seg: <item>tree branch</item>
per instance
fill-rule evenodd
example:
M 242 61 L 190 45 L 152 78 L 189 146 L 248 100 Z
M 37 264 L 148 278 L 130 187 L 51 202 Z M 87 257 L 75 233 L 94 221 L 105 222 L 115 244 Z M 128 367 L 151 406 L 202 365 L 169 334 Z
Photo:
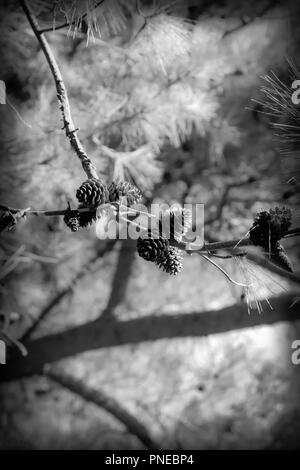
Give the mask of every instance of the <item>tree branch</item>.
M 243 239 L 235 239 L 227 241 L 218 241 L 208 243 L 204 242 L 203 246 L 197 249 L 191 249 L 189 243 L 185 241 L 178 241 L 174 240 L 170 241 L 170 245 L 177 247 L 182 250 L 191 255 L 196 253 L 208 256 L 209 257 L 217 257 L 227 259 L 239 256 L 244 256 L 260 266 L 295 283 L 300 284 L 300 279 L 299 275 L 286 271 L 269 260 L 261 256 L 247 252 L 248 251 L 241 252 L 240 248 L 254 245 L 248 237 Z M 70 211 L 71 209 L 50 211 L 33 211 L 29 209 L 20 209 L 12 208 L 0 204 L 0 210 L 4 211 L 8 211 L 19 217 L 24 217 L 27 215 L 33 215 L 37 216 L 41 215 L 45 216 L 64 215 Z M 296 228 L 289 230 L 282 239 L 294 237 L 300 235 L 300 228 L 296 226 Z M 78 212 L 90 212 L 91 208 L 79 208 L 73 211 L 74 215 Z M 229 252 L 229 255 L 225 256 L 221 256 L 215 253 L 220 250 L 225 250 Z M 108 203 L 108 205 L 115 205 L 112 203 Z M 134 221 L 127 220 L 129 223 Z M 135 215 L 139 214 L 138 210 Z
M 116 244 L 117 240 L 113 240 L 100 249 L 98 249 L 95 255 L 89 259 L 87 261 L 81 268 L 77 274 L 72 278 L 68 285 L 59 291 L 40 312 L 30 325 L 22 336 L 20 341 L 28 341 L 39 326 L 42 321 L 44 321 L 49 314 L 65 297 L 68 294 L 74 289 L 75 285 L 95 268 L 96 263 L 112 250 Z
M 115 309 L 120 305 L 124 298 L 126 294 L 127 289 L 135 259 L 136 247 L 136 241 L 132 240 L 122 240 L 121 248 L 118 255 L 118 259 L 116 268 L 112 283 L 110 295 L 106 306 L 104 310 L 101 314 L 102 317 L 107 316 L 107 317 L 114 316 Z
M 26 209 L 20 209 L 12 208 L 2 204 L 0 204 L 0 211 L 7 211 L 13 214 L 19 215 L 19 217 L 24 217 L 29 215 L 38 216 L 44 216 L 48 217 L 55 216 L 63 216 L 70 212 L 70 210 L 75 213 L 77 212 L 81 213 L 86 212 L 94 212 L 96 208 L 80 207 L 72 210 L 71 208 L 64 209 L 50 210 L 52 211 L 46 210 L 31 210 L 30 208 Z M 112 203 L 107 203 L 100 206 L 102 207 L 115 205 Z
M 258 14 L 251 18 L 247 19 L 246 19 L 242 17 L 240 18 L 241 22 L 240 24 L 233 28 L 229 30 L 225 31 L 225 32 L 222 37 L 223 38 L 224 38 L 229 35 L 238 31 L 244 27 L 249 25 L 254 22 L 257 18 L 261 18 L 263 16 L 270 10 L 275 7 L 278 2 L 278 0 L 273 1 L 265 6 Z
M 300 285 L 300 275 L 293 272 L 288 271 L 278 266 L 272 262 L 267 258 L 260 255 L 256 253 L 251 252 L 247 252 L 247 259 L 251 261 L 257 265 L 265 269 L 290 281 Z
M 212 252 L 218 250 L 233 250 L 237 248 L 248 246 L 254 246 L 249 238 L 245 238 L 243 239 L 235 239 L 227 241 L 220 241 L 205 243 L 199 250 L 195 250 L 187 249 L 187 244 L 184 242 L 177 242 L 171 243 L 190 254 L 197 252 L 205 253 Z M 300 228 L 298 227 L 286 232 L 286 235 L 282 237 L 282 239 L 289 238 L 300 235 Z
M 90 159 L 87 155 L 77 135 L 78 128 L 75 127 L 72 119 L 69 101 L 67 91 L 58 65 L 47 40 L 39 29 L 39 26 L 36 20 L 30 11 L 28 6 L 26 0 L 19 0 L 32 29 L 39 43 L 47 61 L 53 76 L 55 82 L 58 99 L 63 121 L 63 128 L 65 131 L 66 135 L 70 142 L 71 146 L 77 155 L 88 178 L 98 178 L 97 172 Z
M 102 391 L 91 387 L 86 384 L 81 380 L 76 378 L 65 372 L 61 372 L 51 367 L 46 367 L 44 370 L 44 374 L 52 380 L 89 402 L 90 402 L 102 408 L 112 415 L 126 427 L 130 433 L 136 436 L 148 449 L 157 450 L 161 448 L 160 444 L 154 440 L 143 423 L 125 409 L 116 399 Z
M 13 380 L 22 377 L 42 373 L 45 365 L 56 362 L 64 358 L 73 356 L 77 354 L 102 348 L 115 347 L 128 344 L 138 344 L 144 341 L 152 341 L 169 338 L 199 337 L 267 324 L 271 324 L 282 321 L 298 321 L 300 317 L 299 303 L 295 302 L 295 298 L 299 298 L 299 290 L 269 299 L 273 309 L 261 314 L 253 312 L 250 316 L 247 312 L 247 305 L 243 303 L 234 305 L 216 311 L 194 312 L 183 312 L 176 314 L 163 314 L 159 313 L 125 321 L 117 321 L 112 318 L 101 318 L 73 327 L 68 330 L 52 334 L 23 343 L 28 352 L 27 357 L 20 357 L 20 353 L 15 350 L 9 350 L 8 364 L 1 369 L 1 377 L 3 381 Z

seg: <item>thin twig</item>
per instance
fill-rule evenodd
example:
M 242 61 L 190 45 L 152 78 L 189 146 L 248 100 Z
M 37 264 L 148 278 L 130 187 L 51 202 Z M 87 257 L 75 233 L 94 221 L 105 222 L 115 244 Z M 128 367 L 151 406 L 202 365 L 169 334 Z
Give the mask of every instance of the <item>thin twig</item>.
M 238 248 L 249 246 L 253 246 L 253 245 L 250 239 L 247 237 L 240 239 L 235 239 L 227 241 L 218 241 L 209 243 L 205 243 L 198 249 L 193 249 L 189 248 L 190 242 L 180 241 L 182 242 L 172 241 L 171 244 L 190 254 L 195 253 L 202 253 L 209 254 L 212 252 L 219 250 L 229 250 L 233 251 Z M 60 215 L 62 216 L 68 213 L 71 209 L 55 210 L 52 211 L 44 210 L 35 211 L 30 209 L 21 209 L 11 208 L 0 203 L 0 210 L 9 211 L 12 213 L 18 213 L 22 215 L 22 217 L 29 215 L 41 216 L 51 216 Z M 300 227 L 296 227 L 286 232 L 282 239 L 294 237 L 300 235 Z M 94 212 L 95 209 L 82 207 L 74 210 L 74 212 Z M 113 206 L 120 210 L 122 206 L 117 203 L 107 203 L 100 207 L 104 208 L 106 206 Z M 145 212 L 129 208 L 129 210 L 133 211 L 136 215 L 145 214 Z M 128 220 L 129 223 L 135 223 L 131 220 Z
M 277 1 L 272 0 L 274 1 L 270 3 L 265 6 L 258 14 L 253 17 L 249 19 L 246 19 L 242 17 L 240 18 L 241 22 L 240 24 L 236 26 L 229 30 L 225 31 L 222 37 L 223 38 L 229 35 L 238 31 L 244 27 L 249 25 L 254 22 L 257 18 L 261 18 L 262 17 L 278 3 L 278 1 L 276 0 Z
M 300 228 L 298 228 L 300 227 L 289 230 L 285 237 L 286 238 L 288 238 L 299 235 L 300 233 Z
M 189 249 L 189 243 L 172 241 L 171 244 L 190 254 L 195 253 L 202 253 L 209 254 L 212 252 L 219 250 L 229 250 L 233 251 L 238 248 L 243 247 L 250 246 L 254 246 L 249 238 L 245 238 L 241 240 L 237 239 L 226 241 L 220 241 L 208 243 L 204 243 L 199 249 Z M 286 234 L 282 239 L 289 238 L 300 235 L 300 228 L 296 228 L 289 230 Z
M 223 260 L 225 259 L 242 258 L 247 256 L 247 251 L 246 253 L 245 251 L 240 253 L 228 255 L 222 255 L 216 254 L 213 252 L 209 252 L 209 256 L 214 258 L 223 259 Z
M 115 245 L 116 241 L 117 240 L 113 240 L 107 245 L 98 250 L 81 268 L 79 272 L 75 274 L 75 275 L 68 284 L 68 285 L 58 292 L 48 303 L 40 312 L 22 336 L 21 340 L 25 341 L 29 339 L 39 326 L 46 318 L 53 309 L 55 307 L 64 299 L 66 295 L 70 293 L 78 283 L 83 278 L 94 270 L 97 263 L 99 261 L 106 255 L 111 252 Z
M 39 30 L 39 34 L 41 34 L 49 32 L 54 32 L 61 29 L 69 27 L 69 28 L 74 25 L 79 24 L 81 24 L 83 20 L 87 17 L 87 13 L 85 13 L 79 18 L 78 19 L 71 22 L 66 22 L 56 27 L 52 26 L 51 28 L 44 28 Z M 95 5 L 94 9 L 98 8 L 101 4 L 105 2 L 105 0 L 101 0 Z
M 247 284 L 240 283 L 231 278 L 225 270 L 215 262 L 207 256 L 198 252 L 199 255 L 201 256 L 215 267 L 220 271 L 221 271 L 224 276 L 232 283 L 238 286 L 244 287 L 248 287 L 251 285 L 245 285 Z
M 21 217 L 24 217 L 29 215 L 40 216 L 54 216 L 58 215 L 63 216 L 67 214 L 70 210 L 69 208 L 65 209 L 51 210 L 52 211 L 46 210 L 31 210 L 30 208 L 24 209 L 18 209 L 3 205 L 0 204 L 0 210 L 4 211 L 8 211 L 12 213 L 13 214 L 17 214 Z M 79 207 L 74 210 L 74 212 L 94 212 L 95 209 L 93 209 L 85 207 Z
M 19 0 L 32 29 L 39 43 L 47 61 L 53 76 L 55 82 L 58 100 L 63 120 L 63 127 L 73 149 L 77 155 L 88 178 L 94 178 L 99 179 L 96 170 L 86 152 L 77 135 L 78 128 L 75 127 L 72 119 L 69 101 L 67 91 L 58 65 L 48 42 L 39 29 L 39 26 L 37 21 L 30 11 L 28 6 L 26 0 Z
M 225 241 L 221 241 L 208 243 L 204 243 L 199 249 L 192 249 L 189 247 L 189 243 L 172 241 L 171 244 L 190 254 L 197 253 L 204 253 L 208 254 L 212 251 L 213 252 L 217 250 L 233 250 L 238 242 L 240 240 L 236 240 Z M 251 246 L 252 244 L 251 240 L 248 238 L 242 241 L 239 245 L 239 247 Z
M 248 185 L 256 182 L 256 180 L 255 176 L 251 175 L 250 176 L 242 180 L 236 180 L 231 182 L 226 185 L 217 207 L 217 209 L 214 215 L 205 220 L 205 225 L 209 225 L 215 222 L 215 221 L 219 221 L 220 222 L 222 218 L 224 209 L 228 201 L 227 201 L 229 194 L 231 190 L 232 189 L 246 185 Z
M 89 386 L 81 380 L 76 378 L 65 372 L 61 372 L 50 366 L 44 368 L 44 375 L 45 375 L 55 382 L 79 396 L 85 400 L 94 404 L 104 409 L 125 426 L 129 432 L 137 437 L 148 449 L 157 450 L 161 448 L 160 443 L 155 441 L 146 427 L 140 420 L 126 410 L 120 402 L 102 390 L 96 389 Z

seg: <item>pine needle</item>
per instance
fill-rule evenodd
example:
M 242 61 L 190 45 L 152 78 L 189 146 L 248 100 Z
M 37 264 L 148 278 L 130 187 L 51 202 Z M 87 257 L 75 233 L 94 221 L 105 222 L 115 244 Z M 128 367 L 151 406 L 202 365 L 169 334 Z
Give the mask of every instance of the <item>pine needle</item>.
M 147 60 L 154 69 L 158 70 L 162 70 L 165 75 L 167 75 L 167 68 L 171 66 L 177 59 L 188 54 L 190 50 L 191 42 L 191 37 L 188 25 L 184 19 L 162 13 L 145 17 L 145 23 L 135 35 L 131 48 L 134 54 L 140 55 L 143 60 Z
M 279 282 L 267 271 L 252 263 L 245 257 L 235 257 L 234 259 L 241 277 L 242 277 L 247 285 L 244 290 L 244 292 L 248 310 L 248 314 L 250 314 L 254 304 L 260 315 L 263 311 L 262 302 L 259 297 L 261 295 L 272 310 L 266 291 L 274 295 L 278 294 L 278 290 L 287 290 L 283 284 Z
M 247 288 L 251 287 L 251 285 L 250 284 L 246 284 L 240 283 L 232 279 L 228 273 L 220 266 L 214 261 L 207 256 L 199 252 L 197 253 L 201 256 L 214 266 L 223 273 L 225 277 L 232 283 L 238 286 L 241 286 Z
M 300 106 L 293 103 L 292 98 L 293 90 L 291 86 L 294 80 L 299 79 L 300 72 L 292 62 L 288 59 L 289 67 L 289 79 L 286 83 L 281 80 L 276 73 L 272 71 L 269 75 L 263 76 L 262 79 L 265 83 L 261 89 L 264 99 L 260 100 L 252 100 L 263 107 L 263 113 L 271 117 L 271 123 L 275 131 L 278 142 L 284 145 L 278 150 L 285 156 L 299 156 L 300 148 Z

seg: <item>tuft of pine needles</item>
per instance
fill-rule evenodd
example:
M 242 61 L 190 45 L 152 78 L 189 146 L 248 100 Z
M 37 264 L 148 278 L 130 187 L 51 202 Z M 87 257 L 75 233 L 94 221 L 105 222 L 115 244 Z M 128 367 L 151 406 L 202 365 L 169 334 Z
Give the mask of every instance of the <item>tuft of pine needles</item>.
M 292 97 L 294 92 L 292 85 L 295 80 L 300 78 L 300 68 L 294 64 L 289 59 L 289 78 L 286 80 L 280 79 L 278 75 L 274 72 L 262 77 L 264 84 L 261 88 L 263 99 L 259 100 L 252 100 L 263 106 L 263 113 L 271 117 L 271 124 L 274 129 L 276 137 L 281 146 L 280 151 L 284 156 L 295 157 L 299 156 L 300 150 L 300 105 L 294 103 Z

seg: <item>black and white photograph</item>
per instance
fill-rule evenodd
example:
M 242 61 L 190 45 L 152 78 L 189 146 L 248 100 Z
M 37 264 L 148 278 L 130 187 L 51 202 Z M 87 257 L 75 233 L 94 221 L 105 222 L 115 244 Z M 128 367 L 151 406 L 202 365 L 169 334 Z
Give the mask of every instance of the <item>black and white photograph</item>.
M 239 0 L 0 0 L 0 451 L 106 451 L 99 464 L 139 468 L 149 465 L 201 465 L 201 451 L 300 451 L 300 2 L 277 0 L 247 1 Z

